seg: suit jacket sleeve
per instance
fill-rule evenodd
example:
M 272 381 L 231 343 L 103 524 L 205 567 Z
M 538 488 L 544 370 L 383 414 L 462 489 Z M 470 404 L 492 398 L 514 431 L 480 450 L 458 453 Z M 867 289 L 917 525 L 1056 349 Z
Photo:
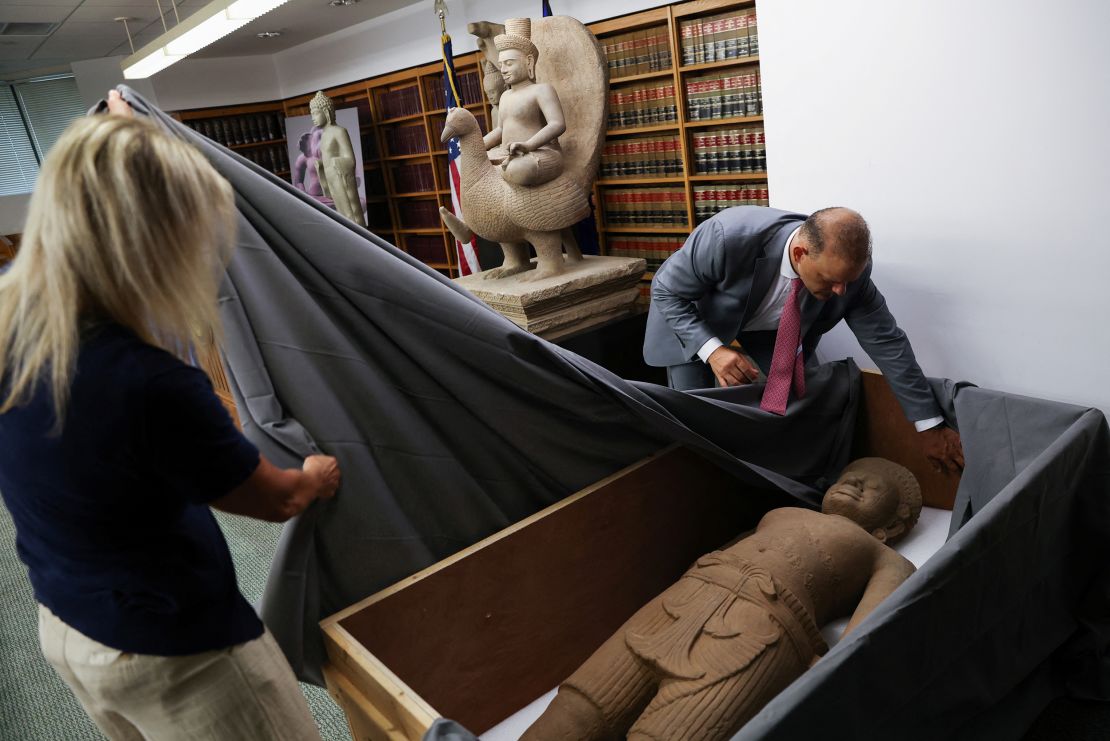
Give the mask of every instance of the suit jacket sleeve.
M 692 360 L 705 342 L 716 335 L 701 315 L 696 302 L 722 282 L 726 273 L 723 231 L 718 220 L 714 219 L 705 222 L 693 231 L 681 249 L 670 257 L 656 274 L 652 282 L 652 302 L 679 339 L 687 360 Z
M 861 345 L 885 376 L 908 419 L 918 421 L 942 415 L 923 372 L 917 362 L 908 338 L 888 309 L 885 299 L 870 278 L 870 264 L 864 276 L 864 284 L 857 299 L 844 318 Z

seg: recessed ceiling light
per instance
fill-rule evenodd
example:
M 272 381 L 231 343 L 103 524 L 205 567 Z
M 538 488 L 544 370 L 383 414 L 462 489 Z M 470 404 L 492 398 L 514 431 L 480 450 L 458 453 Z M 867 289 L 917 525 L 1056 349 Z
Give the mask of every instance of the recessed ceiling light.
M 333 7 L 343 7 L 355 5 L 359 0 L 330 0 L 329 4 Z
M 263 39 L 270 39 L 280 37 L 283 33 L 279 31 L 263 31 L 256 34 L 258 38 Z

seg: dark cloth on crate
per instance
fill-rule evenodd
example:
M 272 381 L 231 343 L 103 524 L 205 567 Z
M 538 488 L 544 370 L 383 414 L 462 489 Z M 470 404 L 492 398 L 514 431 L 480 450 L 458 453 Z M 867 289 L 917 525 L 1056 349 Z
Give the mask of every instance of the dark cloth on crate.
M 207 504 L 241 484 L 259 464 L 259 450 L 236 429 L 205 374 L 115 324 L 102 324 L 83 332 L 65 423 L 60 434 L 53 434 L 54 406 L 45 384 L 40 384 L 30 402 L 0 416 L 0 492 L 15 522 L 17 550 L 27 567 L 36 599 L 71 627 L 101 643 L 125 652 L 173 656 L 223 648 L 259 637 L 263 625 L 239 591 L 228 547 Z

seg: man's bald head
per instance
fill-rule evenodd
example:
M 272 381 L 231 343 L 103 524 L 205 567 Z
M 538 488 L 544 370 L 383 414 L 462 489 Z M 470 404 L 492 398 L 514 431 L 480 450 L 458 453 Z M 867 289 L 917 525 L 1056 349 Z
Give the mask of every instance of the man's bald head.
M 867 223 L 859 213 L 851 209 L 843 207 L 830 207 L 815 212 L 809 216 L 803 224 L 800 235 L 814 257 L 828 248 L 834 254 L 857 266 L 863 265 L 870 259 L 872 246 L 870 232 Z

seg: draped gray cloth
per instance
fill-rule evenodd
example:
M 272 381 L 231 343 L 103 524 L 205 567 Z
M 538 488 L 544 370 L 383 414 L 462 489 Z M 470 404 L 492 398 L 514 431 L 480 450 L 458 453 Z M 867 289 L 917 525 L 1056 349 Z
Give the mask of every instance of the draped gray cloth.
M 807 377 L 808 394 L 780 418 L 757 409 L 761 387 L 707 391 L 699 396 L 620 379 L 596 364 L 519 329 L 446 278 L 241 157 L 186 128 L 121 85 L 125 100 L 198 148 L 234 187 L 240 217 L 236 248 L 221 291 L 225 366 L 245 433 L 278 466 L 297 467 L 305 456 L 320 451 L 338 457 L 343 481 L 336 499 L 314 505 L 285 528 L 262 601 L 261 614 L 300 677 L 320 684 L 323 649 L 317 621 L 676 441 L 692 447 L 748 484 L 785 490 L 812 507 L 823 479 L 834 477 L 848 460 L 859 390 L 858 371 L 850 361 L 823 366 Z

